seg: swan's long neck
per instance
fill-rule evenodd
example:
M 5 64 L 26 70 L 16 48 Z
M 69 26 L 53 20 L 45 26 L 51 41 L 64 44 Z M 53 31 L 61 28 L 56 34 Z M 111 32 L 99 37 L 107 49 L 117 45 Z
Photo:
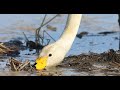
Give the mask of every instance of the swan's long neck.
M 80 24 L 82 16 L 82 14 L 70 14 L 68 17 L 67 23 L 64 31 L 60 38 L 60 42 L 63 44 L 64 48 L 68 49 L 68 51 L 71 47 L 74 40 L 79 29 Z

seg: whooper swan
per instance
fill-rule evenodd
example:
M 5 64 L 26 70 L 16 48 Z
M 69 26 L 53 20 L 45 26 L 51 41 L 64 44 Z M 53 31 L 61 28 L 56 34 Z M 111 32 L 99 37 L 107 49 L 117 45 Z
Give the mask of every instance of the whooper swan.
M 41 70 L 45 68 L 49 68 L 50 67 L 55 66 L 62 62 L 67 53 L 70 49 L 72 45 L 77 33 L 79 29 L 80 24 L 82 16 L 82 14 L 69 14 L 68 17 L 65 29 L 63 33 L 60 38 L 56 42 L 46 46 L 43 48 L 39 56 L 36 61 L 35 66 L 37 70 Z

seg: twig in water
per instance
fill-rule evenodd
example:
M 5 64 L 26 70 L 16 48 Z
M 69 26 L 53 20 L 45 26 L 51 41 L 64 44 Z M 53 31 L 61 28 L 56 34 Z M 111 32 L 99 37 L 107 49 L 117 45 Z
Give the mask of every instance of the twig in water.
M 56 42 L 56 41 L 48 32 L 44 30 L 43 32 L 47 34 L 52 40 Z
M 0 48 L 0 53 L 3 53 L 1 54 L 6 53 L 6 51 Z
M 29 41 L 25 33 L 23 31 L 23 34 L 25 38 L 26 43 Z
M 42 22 L 40 27 L 38 29 L 38 35 L 41 29 L 44 24 L 45 20 L 47 16 L 47 14 L 45 14 L 45 15 Z
M 10 58 L 9 61 L 11 68 L 12 71 L 20 71 L 24 70 L 29 64 L 30 68 L 28 69 L 32 69 L 32 66 L 30 66 L 30 62 L 31 61 L 27 60 L 23 63 L 19 61 L 14 59 L 15 58 Z
M 61 14 L 58 14 L 55 16 L 45 23 L 44 23 L 42 27 L 46 25 L 53 20 L 58 16 Z
M 39 41 L 40 41 L 39 38 L 39 33 L 44 23 L 47 16 L 47 15 L 46 13 L 41 24 L 39 28 L 37 29 L 36 30 L 36 45 L 40 44 Z M 42 41 L 43 43 L 43 38 Z
M 46 16 L 44 18 L 40 27 L 36 29 L 36 45 L 38 42 L 39 40 L 38 37 L 41 38 L 42 41 L 42 44 L 43 44 L 43 40 L 44 38 L 42 38 L 39 36 L 39 32 L 40 32 L 41 28 L 49 23 L 48 23 L 55 19 L 57 16 L 59 16 L 60 14 L 58 14 L 45 23 L 43 22 L 45 21 Z M 43 24 L 44 23 L 44 24 Z
M 47 39 L 47 46 L 50 42 L 50 39 Z
M 2 44 L 4 43 L 0 43 L 0 47 L 3 52 L 4 52 L 15 51 L 8 48 L 4 45 Z
M 22 63 L 12 58 L 10 58 L 9 61 L 11 68 L 12 71 L 17 71 L 17 66 L 19 66 L 19 64 L 23 64 Z
M 24 62 L 24 63 L 19 66 L 17 70 L 20 71 L 31 62 L 27 60 Z
M 46 25 L 56 18 L 56 17 L 60 15 L 61 14 L 58 14 L 45 23 L 40 27 L 37 29 L 40 30 L 38 29 Z
M 17 71 L 17 69 L 14 63 L 13 62 L 9 62 L 11 63 L 11 70 L 13 71 Z

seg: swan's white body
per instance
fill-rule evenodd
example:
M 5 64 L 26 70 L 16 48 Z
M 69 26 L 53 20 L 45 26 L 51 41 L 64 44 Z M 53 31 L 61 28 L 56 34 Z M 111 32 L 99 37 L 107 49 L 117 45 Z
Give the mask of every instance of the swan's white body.
M 44 47 L 39 56 L 40 58 L 43 57 L 48 56 L 46 66 L 46 67 L 50 67 L 58 65 L 61 61 L 62 62 L 65 56 L 70 49 L 72 45 L 77 33 L 79 29 L 80 24 L 82 16 L 82 14 L 70 14 L 68 17 L 67 23 L 64 31 L 59 40 L 54 43 L 51 44 L 45 47 Z M 49 56 L 50 54 L 53 56 Z

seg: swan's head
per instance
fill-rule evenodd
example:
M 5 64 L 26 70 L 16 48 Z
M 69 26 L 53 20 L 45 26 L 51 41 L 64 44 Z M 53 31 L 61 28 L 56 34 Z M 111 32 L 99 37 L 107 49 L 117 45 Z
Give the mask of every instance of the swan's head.
M 49 45 L 44 47 L 41 52 L 39 56 L 36 61 L 36 65 L 35 66 L 37 70 L 41 70 L 46 68 L 49 67 L 55 66 L 59 64 L 64 58 L 66 54 L 65 49 L 61 46 L 60 45 L 62 44 L 56 43 L 52 44 Z

